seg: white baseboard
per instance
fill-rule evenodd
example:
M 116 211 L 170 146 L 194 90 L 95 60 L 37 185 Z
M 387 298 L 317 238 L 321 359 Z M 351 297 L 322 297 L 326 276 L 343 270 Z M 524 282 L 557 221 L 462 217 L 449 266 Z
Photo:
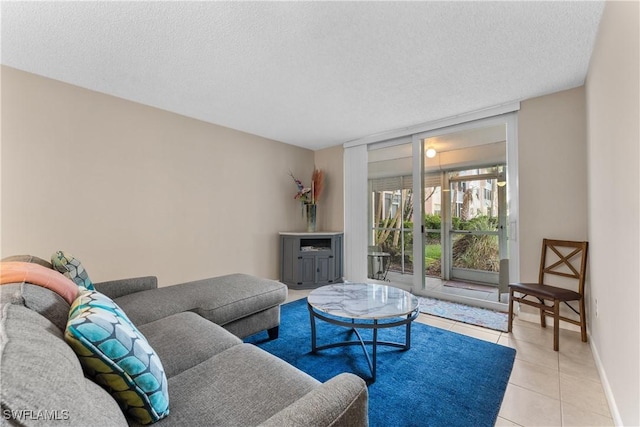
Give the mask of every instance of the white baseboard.
M 598 353 L 597 346 L 595 345 L 590 333 L 589 334 L 589 342 L 597 369 L 600 377 L 601 382 L 615 426 L 624 426 L 618 409 L 616 404 L 615 399 L 606 374 Z

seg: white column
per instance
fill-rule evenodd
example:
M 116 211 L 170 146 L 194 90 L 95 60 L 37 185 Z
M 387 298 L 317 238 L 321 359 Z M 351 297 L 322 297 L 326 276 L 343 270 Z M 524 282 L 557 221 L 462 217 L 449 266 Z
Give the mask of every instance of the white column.
M 368 169 L 368 157 L 367 148 L 365 144 L 351 147 L 346 147 L 344 153 L 344 205 L 345 213 L 344 236 L 344 276 L 346 280 L 353 282 L 367 282 L 367 253 L 368 241 L 367 237 Z

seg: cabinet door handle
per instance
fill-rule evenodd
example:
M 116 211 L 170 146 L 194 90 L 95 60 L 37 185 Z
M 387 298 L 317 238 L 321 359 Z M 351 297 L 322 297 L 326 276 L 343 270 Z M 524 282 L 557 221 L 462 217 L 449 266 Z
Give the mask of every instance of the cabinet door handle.
M 298 256 L 298 259 L 302 259 L 303 257 L 302 256 Z

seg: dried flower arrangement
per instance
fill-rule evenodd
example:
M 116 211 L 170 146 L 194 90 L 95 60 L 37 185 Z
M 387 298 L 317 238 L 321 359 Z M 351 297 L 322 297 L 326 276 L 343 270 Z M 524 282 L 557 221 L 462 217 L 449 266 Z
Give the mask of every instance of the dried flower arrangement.
M 324 173 L 319 169 L 314 169 L 311 180 L 311 187 L 305 187 L 300 180 L 296 178 L 290 170 L 290 175 L 297 186 L 298 190 L 294 197 L 297 201 L 298 200 L 304 204 L 316 204 L 318 201 L 324 189 Z

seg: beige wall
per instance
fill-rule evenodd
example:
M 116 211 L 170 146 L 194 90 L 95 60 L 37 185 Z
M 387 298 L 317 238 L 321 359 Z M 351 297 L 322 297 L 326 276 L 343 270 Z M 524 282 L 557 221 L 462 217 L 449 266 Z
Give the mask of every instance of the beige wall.
M 523 101 L 518 116 L 518 174 L 519 196 L 519 235 L 520 281 L 536 281 L 538 276 L 542 238 L 574 240 L 587 240 L 587 155 L 585 101 L 584 87 L 572 89 Z
M 326 188 L 322 199 L 318 204 L 318 230 L 327 231 L 344 231 L 344 177 L 343 154 L 344 150 L 342 146 L 335 146 L 321 150 L 315 151 L 315 161 L 316 167 L 324 171 Z
M 243 272 L 271 278 L 279 278 L 278 232 L 282 230 L 303 230 L 305 226 L 297 203 L 293 198 L 296 188 L 288 174 L 290 169 L 297 176 L 310 175 L 314 164 L 314 152 L 221 127 L 12 69 L 2 67 L 1 256 L 27 253 L 47 258 L 57 249 L 66 249 L 83 261 L 92 279 L 96 281 L 146 274 L 157 275 L 161 285 L 234 272 Z
M 592 308 L 589 319 L 590 336 L 604 372 L 603 385 L 613 398 L 613 415 L 618 425 L 640 426 L 640 248 L 640 193 L 640 134 L 639 39 L 640 6 L 638 2 L 607 2 L 600 26 L 587 77 L 586 86 L 588 131 L 590 274 L 590 296 L 591 308 L 598 299 L 598 314 Z

